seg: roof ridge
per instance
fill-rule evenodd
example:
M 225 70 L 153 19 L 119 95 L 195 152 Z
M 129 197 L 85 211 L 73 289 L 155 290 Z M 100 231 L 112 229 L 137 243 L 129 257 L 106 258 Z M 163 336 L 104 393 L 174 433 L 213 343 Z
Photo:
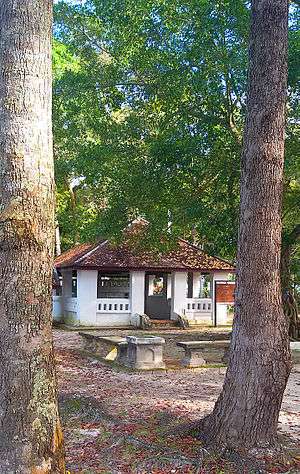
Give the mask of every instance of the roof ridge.
M 63 251 L 60 255 L 56 255 L 54 259 L 55 263 L 58 260 L 60 260 L 71 254 L 75 249 L 80 250 L 80 248 L 82 252 L 82 247 L 85 249 L 84 252 L 86 251 L 86 248 L 90 248 L 92 244 L 90 242 L 87 242 L 83 243 L 78 243 L 74 245 L 68 249 Z
M 95 246 L 90 250 L 86 253 L 85 253 L 79 257 L 79 258 L 74 261 L 74 264 L 76 264 L 80 262 L 85 258 L 94 253 L 97 249 L 103 245 L 108 242 L 108 239 L 105 240 L 99 243 L 95 244 Z

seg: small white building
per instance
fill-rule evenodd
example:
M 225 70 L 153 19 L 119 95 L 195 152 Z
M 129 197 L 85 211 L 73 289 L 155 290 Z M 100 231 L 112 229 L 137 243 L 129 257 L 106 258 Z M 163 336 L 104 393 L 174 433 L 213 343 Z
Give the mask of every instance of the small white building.
M 114 246 L 107 240 L 92 244 L 79 244 L 56 258 L 55 265 L 60 278 L 60 287 L 54 290 L 53 303 L 54 319 L 72 326 L 115 327 L 137 326 L 140 320 L 139 315 L 146 315 L 152 320 L 177 320 L 179 315 L 185 317 L 191 325 L 221 325 L 229 323 L 227 307 L 232 304 L 234 284 L 230 276 L 235 270 L 233 265 L 219 258 L 209 256 L 198 247 L 180 238 L 177 248 L 167 253 L 158 255 L 154 253 L 136 251 L 130 244 L 123 244 L 118 247 Z

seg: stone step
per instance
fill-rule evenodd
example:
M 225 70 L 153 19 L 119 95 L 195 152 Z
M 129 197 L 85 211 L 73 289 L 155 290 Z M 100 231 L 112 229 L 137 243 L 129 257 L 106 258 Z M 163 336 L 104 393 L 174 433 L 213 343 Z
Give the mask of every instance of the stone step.
M 152 328 L 165 329 L 172 329 L 179 328 L 179 327 L 176 321 L 167 320 L 163 320 L 151 319 Z

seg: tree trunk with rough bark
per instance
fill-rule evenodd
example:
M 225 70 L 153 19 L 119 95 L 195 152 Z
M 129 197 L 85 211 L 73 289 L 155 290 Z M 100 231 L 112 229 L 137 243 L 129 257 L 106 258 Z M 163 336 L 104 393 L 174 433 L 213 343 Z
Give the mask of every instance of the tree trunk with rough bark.
M 52 0 L 4 0 L 0 4 L 0 228 L 0 474 L 64 473 L 62 433 L 58 413 L 51 327 L 52 317 L 51 299 L 54 231 L 53 165 L 51 123 L 51 46 Z
M 287 79 L 287 48 L 288 0 L 252 0 L 252 20 L 250 36 L 247 114 L 244 136 L 242 159 L 241 194 L 240 220 L 235 313 L 230 360 L 222 392 L 211 415 L 202 420 L 201 427 L 208 442 L 234 448 L 242 448 L 275 442 L 279 412 L 290 369 L 290 359 L 287 323 L 283 312 L 280 281 L 281 211 L 285 124 L 285 110 Z

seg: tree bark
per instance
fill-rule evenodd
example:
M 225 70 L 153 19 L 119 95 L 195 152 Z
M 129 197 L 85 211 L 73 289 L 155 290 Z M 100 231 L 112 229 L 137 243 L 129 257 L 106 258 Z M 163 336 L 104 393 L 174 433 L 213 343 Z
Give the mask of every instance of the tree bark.
M 64 472 L 62 435 L 58 412 L 51 329 L 52 315 L 51 297 L 54 235 L 54 215 L 52 137 L 51 128 L 51 46 L 52 0 L 4 0 L 0 5 L 0 230 L 0 473 L 5 474 L 60 473 Z
M 252 20 L 250 37 L 247 112 L 242 155 L 241 196 L 236 298 L 230 360 L 222 392 L 211 415 L 202 421 L 201 426 L 208 442 L 235 448 L 242 448 L 275 442 L 279 412 L 290 369 L 290 359 L 287 323 L 283 312 L 280 281 L 281 214 L 285 121 L 285 110 L 287 79 L 287 46 L 288 0 L 252 0 Z

